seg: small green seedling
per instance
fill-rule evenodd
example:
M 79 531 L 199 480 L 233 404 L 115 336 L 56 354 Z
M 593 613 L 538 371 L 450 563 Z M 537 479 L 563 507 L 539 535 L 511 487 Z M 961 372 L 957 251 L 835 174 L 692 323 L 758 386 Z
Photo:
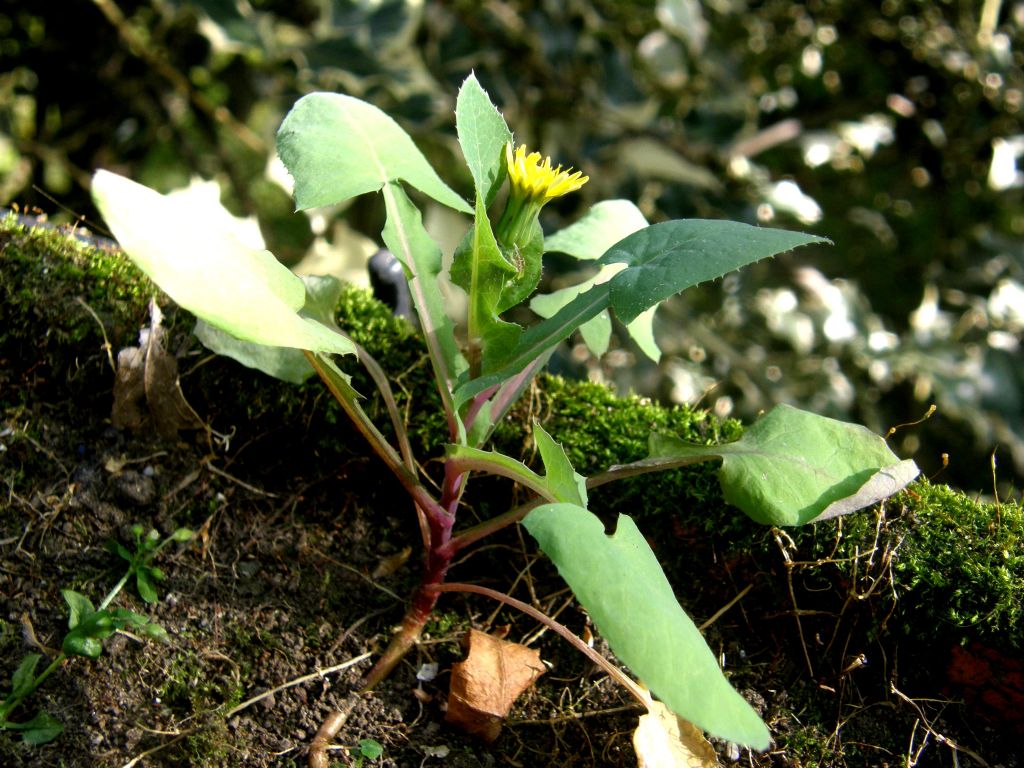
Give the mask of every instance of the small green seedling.
M 356 756 L 355 768 L 362 768 L 365 760 L 374 761 L 380 758 L 384 752 L 383 746 L 375 740 L 371 739 L 361 739 L 357 747 L 352 748 L 351 753 Z
M 157 603 L 157 592 L 154 582 L 162 582 L 166 577 L 161 569 L 151 564 L 156 555 L 171 542 L 183 543 L 189 541 L 193 534 L 189 529 L 181 528 L 177 530 L 170 536 L 161 541 L 158 532 L 152 529 L 145 533 L 143 526 L 137 524 L 132 527 L 132 532 L 135 539 L 135 551 L 131 551 L 118 542 L 112 540 L 107 543 L 107 550 L 129 563 L 128 578 L 134 575 L 139 596 L 150 605 Z
M 574 225 L 545 237 L 538 216 L 546 202 L 577 190 L 589 180 L 515 144 L 506 122 L 472 74 L 459 90 L 455 114 L 459 142 L 475 188 L 469 203 L 446 184 L 396 121 L 365 101 L 339 94 L 314 93 L 297 101 L 277 135 L 278 154 L 293 177 L 298 209 L 339 204 L 361 194 L 381 194 L 387 216 L 381 238 L 404 268 L 447 421 L 447 442 L 439 491 L 422 473 L 432 463 L 414 455 L 388 380 L 379 364 L 334 323 L 339 286 L 332 278 L 298 278 L 266 251 L 243 242 L 210 208 L 196 208 L 103 170 L 96 173 L 92 187 L 97 205 L 128 255 L 176 302 L 199 317 L 196 333 L 207 347 L 285 380 L 300 381 L 315 372 L 411 497 L 425 546 L 423 578 L 395 637 L 366 679 L 368 687 L 381 680 L 416 642 L 441 593 L 452 558 L 487 535 L 520 521 L 550 557 L 617 656 L 675 713 L 719 737 L 756 749 L 767 749 L 771 737 L 760 717 L 727 681 L 693 621 L 683 612 L 654 554 L 630 516 L 622 515 L 612 536 L 588 509 L 587 491 L 615 479 L 719 459 L 725 498 L 757 521 L 770 525 L 798 525 L 860 509 L 904 486 L 918 472 L 911 462 L 900 462 L 879 437 L 862 428 L 781 406 L 768 414 L 734 444 L 713 447 L 686 445 L 671 435 L 652 435 L 650 458 L 587 478 L 577 474 L 560 445 L 538 423 L 533 432 L 544 473 L 486 447 L 493 432 L 559 344 L 578 330 L 595 354 L 607 350 L 614 315 L 648 355 L 658 358 L 651 322 L 659 303 L 689 287 L 798 246 L 825 242 L 819 237 L 725 221 L 679 220 L 649 224 L 633 203 L 618 199 L 597 204 Z M 533 494 L 530 502 L 471 527 L 456 529 L 462 496 L 473 473 L 505 475 Z M 470 218 L 467 232 L 453 254 L 442 254 L 407 192 L 409 188 Z M 536 297 L 544 252 L 562 252 L 592 266 L 592 278 L 568 289 Z M 387 407 L 395 439 L 391 443 L 365 411 L 342 366 L 347 358 L 365 366 Z M 465 293 L 465 313 L 451 317 L 446 297 L 453 291 Z M 539 320 L 525 327 L 510 318 L 521 318 L 530 309 Z
M 186 542 L 192 538 L 192 531 L 181 527 L 161 541 L 157 532 L 152 529 L 143 537 L 143 526 L 137 525 L 132 528 L 137 542 L 134 552 L 115 542 L 109 548 L 129 562 L 129 568 L 96 608 L 87 596 L 68 588 L 61 591 L 68 608 L 68 631 L 62 640 L 61 649 L 41 673 L 35 674 L 43 655 L 37 653 L 27 654 L 12 676 L 10 691 L 0 704 L 0 729 L 19 732 L 26 743 L 37 745 L 44 744 L 56 738 L 63 730 L 61 723 L 45 712 L 40 712 L 31 720 L 19 723 L 9 720 L 12 713 L 58 668 L 71 657 L 77 656 L 95 659 L 102 655 L 103 641 L 118 631 L 131 631 L 149 639 L 166 642 L 168 638 L 166 631 L 146 616 L 121 608 L 109 607 L 134 574 L 140 596 L 149 604 L 156 604 L 158 596 L 152 581 L 164 579 L 163 573 L 151 564 L 154 557 L 170 542 Z

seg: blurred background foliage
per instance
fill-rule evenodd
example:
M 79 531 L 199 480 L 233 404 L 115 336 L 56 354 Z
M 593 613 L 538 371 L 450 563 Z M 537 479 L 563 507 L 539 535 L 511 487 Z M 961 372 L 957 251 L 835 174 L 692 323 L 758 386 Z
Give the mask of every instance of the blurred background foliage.
M 647 218 L 721 217 L 812 231 L 834 240 L 832 248 L 803 249 L 687 293 L 661 311 L 655 322 L 664 357 L 649 362 L 624 336 L 602 361 L 589 360 L 582 344 L 566 351 L 566 367 L 666 401 L 691 402 L 748 419 L 779 400 L 864 423 L 880 433 L 939 408 L 926 422 L 897 431 L 893 446 L 942 481 L 987 494 L 993 491 L 992 451 L 1001 493 L 1017 491 L 1024 476 L 1024 175 L 1018 167 L 1024 154 L 1024 3 L 1004 1 L 848 0 L 592 0 L 86 0 L 33 4 L 4 1 L 0 8 L 0 203 L 72 220 L 67 211 L 98 221 L 86 191 L 93 168 L 108 167 L 166 192 L 199 178 L 217 181 L 234 213 L 256 217 L 270 248 L 288 263 L 366 256 L 379 236 L 382 211 L 371 197 L 343 208 L 294 217 L 286 179 L 272 158 L 275 128 L 298 96 L 313 90 L 336 90 L 367 99 L 397 118 L 453 186 L 468 196 L 471 184 L 454 138 L 454 96 L 466 74 L 474 69 L 520 140 L 591 176 L 581 193 L 546 207 L 545 230 L 554 232 L 598 200 L 624 197 L 637 201 Z M 545 270 L 549 287 L 575 281 L 574 266 L 555 256 Z M 443 238 L 454 228 L 441 211 L 427 210 L 428 219 Z

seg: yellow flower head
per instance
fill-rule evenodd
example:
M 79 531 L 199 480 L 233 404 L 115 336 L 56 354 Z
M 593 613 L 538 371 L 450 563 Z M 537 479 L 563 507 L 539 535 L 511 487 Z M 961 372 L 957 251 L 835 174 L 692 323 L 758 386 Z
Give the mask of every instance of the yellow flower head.
M 543 202 L 579 190 L 589 179 L 580 172 L 572 172 L 572 168 L 563 171 L 560 165 L 552 168 L 550 157 L 545 157 L 541 163 L 541 154 L 535 151 L 527 155 L 525 144 L 514 150 L 510 141 L 506 146 L 506 161 L 513 192 L 525 198 Z

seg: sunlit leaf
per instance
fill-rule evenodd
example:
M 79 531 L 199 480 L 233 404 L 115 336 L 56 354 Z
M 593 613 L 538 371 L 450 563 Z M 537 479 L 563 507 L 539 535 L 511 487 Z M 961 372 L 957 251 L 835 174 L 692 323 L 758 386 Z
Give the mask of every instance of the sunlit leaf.
M 326 352 L 349 353 L 355 350 L 350 341 L 318 323 L 298 316 L 307 296 L 303 283 L 267 251 L 253 248 L 224 226 L 223 218 L 191 198 L 165 196 L 123 177 L 101 170 L 93 178 L 93 195 L 98 208 L 125 252 L 151 279 L 179 305 L 204 320 L 244 340 L 264 344 Z
M 657 345 L 654 334 L 654 316 L 658 308 L 656 305 L 642 312 L 632 321 L 626 325 L 627 331 L 642 353 L 653 361 L 658 362 L 661 357 L 661 351 Z
M 358 195 L 381 190 L 386 183 L 398 181 L 408 183 L 439 202 L 460 211 L 472 213 L 470 206 L 443 182 L 407 134 L 392 118 L 376 107 L 354 97 L 332 93 L 312 93 L 299 100 L 285 118 L 278 132 L 277 145 L 280 156 L 295 182 L 295 199 L 300 210 L 343 202 Z
M 521 332 L 519 325 L 502 320 L 498 315 L 502 310 L 502 293 L 506 283 L 515 278 L 517 270 L 504 256 L 494 236 L 482 199 L 478 193 L 474 225 L 455 253 L 450 273 L 452 282 L 464 289 L 470 300 L 467 321 L 470 343 L 478 345 L 484 356 L 485 363 L 507 354 L 515 345 Z
M 781 230 L 763 229 L 729 221 L 679 220 L 652 225 L 627 236 L 609 249 L 597 262 L 603 265 L 626 265 L 606 283 L 598 283 L 578 295 L 549 318 L 529 328 L 520 336 L 518 344 L 502 358 L 491 361 L 491 374 L 460 384 L 455 398 L 457 403 L 463 402 L 523 369 L 611 305 L 617 317 L 628 326 L 642 314 L 666 298 L 699 283 L 717 278 L 744 265 L 804 244 L 829 241 L 819 237 Z
M 216 353 L 233 359 L 245 366 L 290 383 L 300 384 L 315 374 L 302 350 L 286 347 L 272 347 L 241 340 L 199 319 L 193 331 L 206 348 Z M 301 314 L 331 327 L 334 323 L 334 315 L 341 293 L 341 282 L 333 276 L 301 276 L 306 288 L 306 301 Z
M 586 506 L 587 496 L 585 478 L 574 470 L 563 448 L 538 424 L 534 424 L 533 435 L 545 469 L 545 481 L 552 490 L 555 497 L 561 500 Z
M 611 306 L 621 321 L 629 324 L 641 313 L 665 299 L 694 285 L 718 278 L 729 272 L 751 263 L 807 244 L 828 242 L 825 238 L 784 230 L 760 228 L 736 222 L 712 220 L 675 220 L 652 225 L 628 236 L 609 249 L 598 262 L 604 264 L 624 263 L 628 266 L 609 281 Z
M 581 260 L 594 260 L 600 258 L 613 246 L 627 236 L 649 225 L 647 221 L 637 206 L 631 201 L 618 199 L 598 202 L 578 221 L 559 231 L 545 237 L 544 246 L 546 252 L 558 252 L 565 253 Z
M 712 457 L 723 459 L 719 474 L 724 498 L 758 522 L 769 525 L 801 525 L 824 515 L 831 516 L 847 513 L 871 504 L 900 489 L 919 474 L 914 462 L 901 462 L 881 437 L 862 426 L 839 421 L 780 404 L 748 428 L 740 439 L 732 443 L 713 446 L 691 445 L 672 436 L 651 435 L 651 458 L 639 464 L 662 468 Z
M 439 278 L 442 268 L 442 254 L 437 244 L 425 230 L 420 212 L 411 202 L 400 184 L 393 183 L 386 186 L 383 191 L 387 216 L 382 236 L 387 247 L 402 263 L 408 276 L 410 291 L 430 354 L 430 361 L 440 385 L 440 391 L 448 412 L 453 410 L 449 393 L 455 379 L 466 369 L 467 365 L 456 344 L 453 324 L 445 310 L 444 298 L 439 285 Z
M 610 265 L 602 268 L 598 274 L 593 277 L 570 286 L 556 290 L 549 294 L 536 295 L 530 301 L 530 309 L 543 318 L 549 319 L 568 305 L 580 295 L 596 285 L 606 283 L 624 266 L 620 265 Z M 580 325 L 578 329 L 592 354 L 599 357 L 607 351 L 612 331 L 611 317 L 608 311 L 602 311 L 586 322 Z
M 503 118 L 491 101 L 487 93 L 480 85 L 475 75 L 471 73 L 460 89 L 456 104 L 456 123 L 459 140 L 465 159 L 476 184 L 477 191 L 484 200 L 485 206 L 489 206 L 506 175 L 504 156 L 505 145 L 512 140 L 512 134 Z
M 534 296 L 530 302 L 530 308 L 541 317 L 550 318 L 582 293 L 594 285 L 607 282 L 625 267 L 621 264 L 605 265 L 596 276 L 575 285 L 560 289 L 548 294 Z M 587 347 L 594 356 L 601 357 L 608 349 L 612 328 L 609 311 L 602 311 L 592 319 L 580 325 L 578 329 Z M 643 312 L 626 326 L 626 330 L 642 352 L 656 362 L 660 359 L 660 351 L 654 338 L 653 321 L 657 305 Z
M 553 501 L 580 504 L 585 504 L 587 499 L 585 479 L 574 471 L 562 447 L 539 425 L 534 424 L 534 437 L 545 468 L 545 475 L 540 475 L 521 462 L 497 451 L 489 451 L 465 445 L 448 445 L 447 456 L 461 462 L 464 468 L 475 469 L 498 474 L 514 479 L 543 497 Z
M 608 284 L 600 284 L 581 294 L 551 317 L 527 329 L 520 337 L 519 344 L 503 359 L 492 363 L 492 373 L 461 383 L 455 393 L 455 401 L 457 405 L 465 402 L 475 395 L 503 382 L 525 369 L 551 350 L 583 324 L 597 315 L 608 306 Z
M 606 536 L 602 520 L 578 505 L 562 503 L 544 505 L 530 512 L 522 523 L 553 562 L 616 655 L 676 714 L 716 736 L 757 749 L 768 748 L 769 732 L 752 707 L 732 688 L 696 626 L 680 607 L 656 557 L 630 517 L 620 514 L 614 535 Z
M 653 700 L 648 693 L 646 698 L 648 713 L 641 716 L 633 735 L 633 744 L 639 768 L 716 768 L 719 764 L 715 751 L 698 727 L 674 714 L 661 702 Z

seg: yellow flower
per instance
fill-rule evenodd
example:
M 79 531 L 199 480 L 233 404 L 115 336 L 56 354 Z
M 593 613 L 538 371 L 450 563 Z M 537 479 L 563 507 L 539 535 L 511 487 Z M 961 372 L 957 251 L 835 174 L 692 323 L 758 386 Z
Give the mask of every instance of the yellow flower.
M 540 152 L 528 153 L 524 144 L 514 150 L 510 141 L 505 148 L 506 164 L 511 185 L 507 204 L 496 230 L 498 240 L 507 252 L 524 252 L 532 239 L 542 237 L 537 221 L 541 208 L 550 200 L 578 190 L 589 179 L 579 171 L 563 170 L 561 166 L 552 167 L 550 157 L 544 157 L 542 163 Z
M 542 164 L 540 152 L 533 152 L 527 155 L 525 144 L 514 150 L 510 141 L 506 146 L 506 161 L 513 192 L 530 199 L 546 201 L 579 190 L 589 179 L 578 171 L 573 173 L 571 168 L 563 171 L 561 165 L 552 168 L 550 157 L 545 157 Z

